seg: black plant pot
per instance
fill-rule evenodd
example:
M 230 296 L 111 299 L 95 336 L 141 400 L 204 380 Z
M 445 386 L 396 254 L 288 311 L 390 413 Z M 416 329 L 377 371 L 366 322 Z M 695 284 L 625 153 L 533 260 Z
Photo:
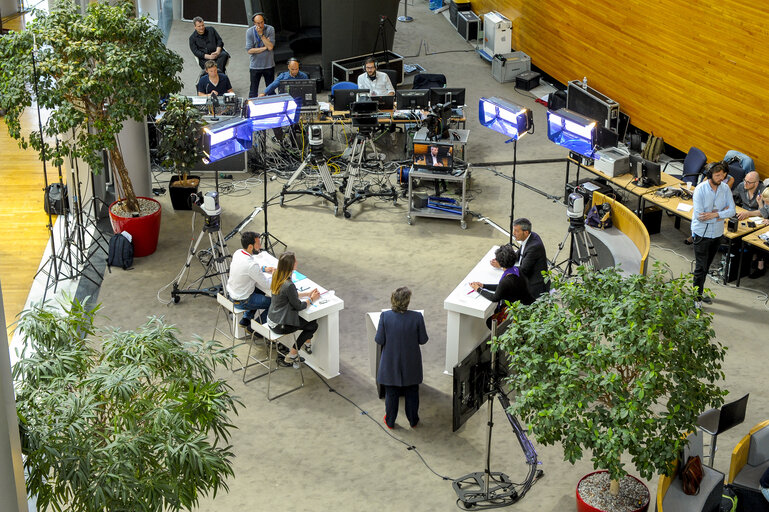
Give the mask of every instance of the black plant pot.
M 176 182 L 181 181 L 178 176 L 171 177 L 168 190 L 174 210 L 191 210 L 191 194 L 197 193 L 200 179 L 199 176 L 188 175 L 187 181 L 194 180 L 194 186 L 183 186 L 175 185 Z

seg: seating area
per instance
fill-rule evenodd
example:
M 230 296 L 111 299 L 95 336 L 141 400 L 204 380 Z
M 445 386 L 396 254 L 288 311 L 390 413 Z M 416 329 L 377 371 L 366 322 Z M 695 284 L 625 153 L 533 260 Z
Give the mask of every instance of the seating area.
M 732 485 L 738 497 L 738 511 L 751 512 L 769 512 L 769 503 L 759 490 L 759 481 L 764 472 L 769 468 L 769 419 L 756 425 L 741 440 L 734 449 L 732 453 L 727 483 Z

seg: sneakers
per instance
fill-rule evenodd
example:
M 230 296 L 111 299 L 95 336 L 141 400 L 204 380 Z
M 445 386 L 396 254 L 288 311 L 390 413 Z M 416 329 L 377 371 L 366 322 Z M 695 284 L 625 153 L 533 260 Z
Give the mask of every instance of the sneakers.
M 250 319 L 243 318 L 239 321 L 239 325 L 245 327 L 250 326 Z
M 302 348 L 308 354 L 312 354 L 312 343 L 309 341 L 308 341 L 304 343 Z
M 284 362 L 287 363 L 291 363 L 295 369 L 299 369 L 301 363 L 305 361 L 306 360 L 297 353 L 298 354 L 292 354 L 288 353 L 284 358 Z

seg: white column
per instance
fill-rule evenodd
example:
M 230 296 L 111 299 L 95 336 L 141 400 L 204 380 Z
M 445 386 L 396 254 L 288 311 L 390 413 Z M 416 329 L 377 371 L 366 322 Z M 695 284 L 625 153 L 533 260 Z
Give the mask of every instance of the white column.
M 6 17 L 19 12 L 18 5 L 18 0 L 0 0 L 0 13 L 4 17 Z
M 10 512 L 28 512 L 27 502 L 17 415 L 11 375 L 10 362 L 8 347 L 7 331 L 3 330 L 0 340 L 1 345 L 0 352 L 0 496 L 2 496 L 3 510 Z M 0 288 L 0 319 L 2 319 L 2 325 L 6 325 L 2 303 L 2 292 Z
M 135 192 L 137 196 L 151 197 L 151 181 L 149 147 L 147 125 L 145 121 L 128 120 L 124 122 L 123 128 L 118 137 L 124 160 Z

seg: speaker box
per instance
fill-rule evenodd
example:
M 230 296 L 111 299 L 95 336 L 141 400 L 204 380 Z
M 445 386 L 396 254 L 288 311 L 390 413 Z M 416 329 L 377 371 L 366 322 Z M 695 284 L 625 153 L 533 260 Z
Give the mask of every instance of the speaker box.
M 412 194 L 412 207 L 416 209 L 420 209 L 427 208 L 428 204 L 428 198 L 427 194 Z
M 516 88 L 525 91 L 529 91 L 540 85 L 540 74 L 536 72 L 532 71 L 527 71 L 516 76 Z
M 643 223 L 648 231 L 649 235 L 658 234 L 661 228 L 662 212 L 661 208 L 654 206 L 650 206 L 645 208 L 644 207 L 643 218 Z

